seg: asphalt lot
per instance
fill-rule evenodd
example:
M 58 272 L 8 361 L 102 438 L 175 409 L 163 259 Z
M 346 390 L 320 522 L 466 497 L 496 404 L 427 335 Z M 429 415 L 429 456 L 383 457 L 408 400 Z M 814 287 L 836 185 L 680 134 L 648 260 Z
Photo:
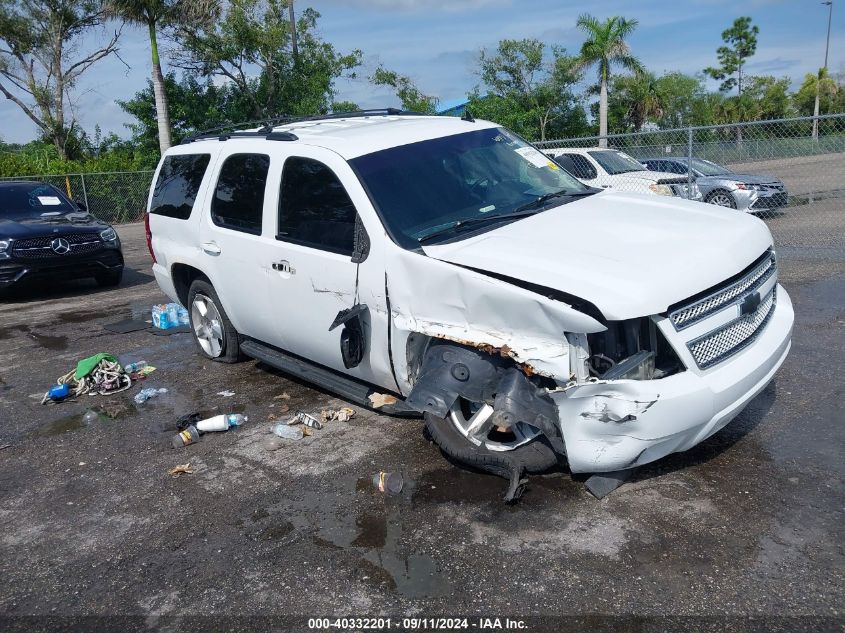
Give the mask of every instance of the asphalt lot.
M 843 372 L 845 365 L 845 260 L 783 258 L 781 278 L 796 305 L 797 320 L 792 353 L 773 383 L 728 427 L 693 450 L 659 461 L 601 502 L 588 495 L 581 481 L 564 472 L 532 478 L 527 495 L 515 506 L 503 506 L 504 480 L 457 470 L 423 437 L 421 421 L 390 418 L 359 408 L 351 422 L 334 422 L 300 442 L 268 451 L 270 419 L 286 407 L 314 412 L 344 403 L 251 361 L 232 366 L 206 362 L 195 353 L 190 335 L 111 334 L 102 325 L 147 312 L 152 304 L 164 300 L 150 273 L 140 225 L 120 226 L 128 266 L 122 287 L 105 291 L 85 282 L 66 288 L 42 288 L 15 294 L 0 304 L 0 616 L 139 615 L 153 628 L 159 616 L 211 615 L 390 616 L 474 615 L 478 616 L 663 615 L 799 617 L 803 620 L 767 620 L 767 630 L 785 622 L 805 630 L 842 630 L 845 583 Z M 80 358 L 106 350 L 126 361 L 144 359 L 159 369 L 142 386 L 167 387 L 169 393 L 139 406 L 131 401 L 137 390 L 45 407 L 38 403 L 45 389 Z M 193 411 L 242 411 L 251 417 L 245 426 L 178 451 L 170 447 L 176 416 Z M 375 491 L 370 478 L 380 469 L 405 473 L 403 494 L 389 498 Z M 166 471 L 188 461 L 196 471 L 173 479 Z M 101 412 L 100 420 L 85 426 L 81 417 L 88 407 Z M 574 627 L 558 620 L 555 630 Z

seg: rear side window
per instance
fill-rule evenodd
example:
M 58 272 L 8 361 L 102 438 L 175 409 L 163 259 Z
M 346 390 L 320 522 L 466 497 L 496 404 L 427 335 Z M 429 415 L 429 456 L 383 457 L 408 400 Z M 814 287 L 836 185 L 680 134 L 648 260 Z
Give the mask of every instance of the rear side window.
M 210 154 L 191 154 L 189 155 L 173 155 L 165 157 L 154 187 L 150 211 L 154 214 L 185 220 L 190 217 L 199 188 L 210 160 Z
M 583 179 L 592 179 L 597 177 L 597 172 L 594 166 L 582 155 L 570 153 L 563 154 L 571 160 L 574 171 L 573 175 L 578 178 Z
M 356 210 L 348 194 L 340 181 L 331 169 L 319 161 L 300 157 L 290 157 L 285 163 L 282 178 L 277 239 L 349 256 L 353 254 L 356 217 Z
M 262 228 L 262 219 L 265 189 L 270 160 L 269 156 L 264 154 L 235 154 L 227 157 L 221 168 L 211 209 L 212 221 L 219 226 L 260 236 Z

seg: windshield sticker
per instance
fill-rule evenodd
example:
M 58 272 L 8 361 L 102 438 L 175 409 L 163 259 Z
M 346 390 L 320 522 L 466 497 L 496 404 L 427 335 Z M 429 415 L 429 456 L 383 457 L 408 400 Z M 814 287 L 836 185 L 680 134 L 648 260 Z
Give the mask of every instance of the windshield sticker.
M 495 205 L 490 205 L 480 208 L 479 211 L 481 213 L 487 213 L 496 209 Z
M 549 159 L 539 151 L 532 147 L 522 147 L 515 150 L 518 154 L 528 161 L 537 168 L 549 167 Z
M 559 168 L 557 164 L 550 160 L 549 159 L 546 166 L 553 170 L 558 170 Z
M 61 200 L 55 196 L 36 196 L 41 205 L 46 206 L 58 206 L 62 204 Z

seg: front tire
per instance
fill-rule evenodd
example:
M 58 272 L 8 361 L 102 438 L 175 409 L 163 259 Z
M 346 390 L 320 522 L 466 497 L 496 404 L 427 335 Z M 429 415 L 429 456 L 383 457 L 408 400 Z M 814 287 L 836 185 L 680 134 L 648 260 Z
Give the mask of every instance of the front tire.
M 728 208 L 736 209 L 737 207 L 736 201 L 729 191 L 721 190 L 717 190 L 708 195 L 706 202 L 712 204 Z
M 194 341 L 202 354 L 213 361 L 227 363 L 236 363 L 240 358 L 240 351 L 239 347 L 240 337 L 226 314 L 212 285 L 205 280 L 199 279 L 191 284 L 188 295 L 188 309 Z

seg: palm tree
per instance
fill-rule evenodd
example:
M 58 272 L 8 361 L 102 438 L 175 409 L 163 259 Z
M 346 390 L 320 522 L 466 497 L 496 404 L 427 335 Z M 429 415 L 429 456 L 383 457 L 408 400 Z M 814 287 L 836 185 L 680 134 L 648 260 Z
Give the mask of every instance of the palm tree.
M 659 118 L 663 116 L 663 101 L 656 78 L 653 73 L 647 71 L 634 73 L 632 76 L 618 77 L 614 85 L 614 90 L 619 90 L 623 93 L 619 95 L 621 101 L 626 107 L 626 119 L 636 132 L 641 131 L 644 124 L 652 117 Z
M 617 16 L 610 17 L 603 22 L 588 14 L 583 14 L 578 18 L 577 27 L 587 34 L 587 39 L 582 45 L 579 57 L 578 68 L 583 69 L 594 65 L 598 66 L 600 96 L 599 109 L 599 129 L 601 146 L 606 147 L 608 96 L 607 90 L 613 64 L 637 72 L 644 70 L 642 64 L 631 55 L 629 47 L 625 40 L 638 26 L 638 22 L 635 18 L 630 20 Z
M 152 80 L 155 100 L 160 150 L 162 154 L 171 146 L 171 132 L 167 98 L 158 49 L 157 29 L 168 22 L 173 16 L 175 9 L 173 5 L 166 0 L 107 0 L 111 14 L 128 22 L 147 27 L 149 31 L 150 44 L 152 63 Z

